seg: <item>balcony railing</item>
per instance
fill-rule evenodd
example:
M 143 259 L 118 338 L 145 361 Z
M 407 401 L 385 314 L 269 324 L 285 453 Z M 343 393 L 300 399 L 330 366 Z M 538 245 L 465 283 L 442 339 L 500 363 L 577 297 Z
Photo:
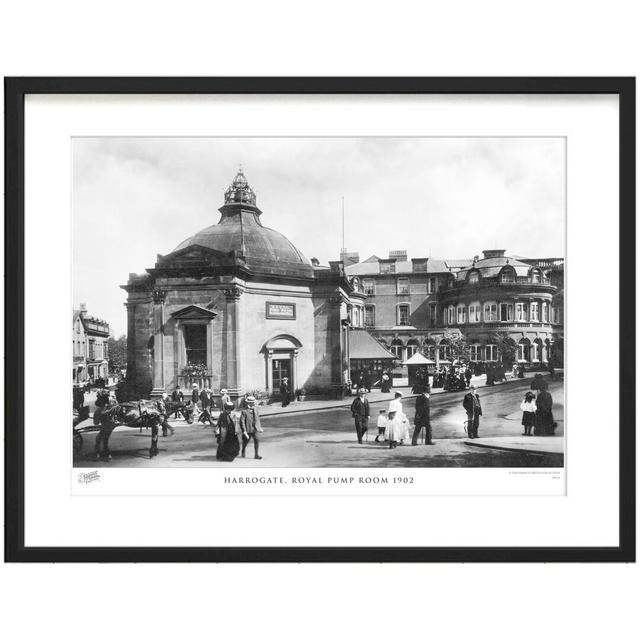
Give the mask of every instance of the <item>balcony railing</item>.
M 178 388 L 183 389 L 191 389 L 193 384 L 196 384 L 200 390 L 205 389 L 213 389 L 212 384 L 213 376 L 207 373 L 201 376 L 191 375 L 178 375 Z

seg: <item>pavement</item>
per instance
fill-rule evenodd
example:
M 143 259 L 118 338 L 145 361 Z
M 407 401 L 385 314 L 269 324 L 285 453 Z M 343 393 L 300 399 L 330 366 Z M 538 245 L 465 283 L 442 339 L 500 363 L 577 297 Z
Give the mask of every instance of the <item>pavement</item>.
M 564 462 L 563 383 L 550 379 L 550 391 L 554 399 L 554 415 L 559 424 L 555 437 L 523 436 L 519 404 L 530 385 L 532 376 L 489 387 L 483 386 L 481 380 L 476 381 L 483 406 L 483 415 L 480 425 L 480 439 L 468 440 L 464 427 L 466 416 L 461 403 L 465 392 L 445 392 L 435 389 L 431 397 L 431 413 L 435 445 L 411 447 L 409 442 L 390 451 L 386 443 L 375 443 L 377 413 L 393 397 L 393 393 L 383 394 L 377 390 L 368 395 L 372 408 L 368 440 L 358 446 L 349 409 L 353 397 L 332 401 L 299 401 L 283 408 L 278 404 L 259 407 L 265 431 L 260 450 L 263 460 L 237 458 L 233 463 L 221 463 L 215 459 L 216 444 L 212 428 L 197 423 L 190 425 L 183 420 L 171 421 L 176 430 L 174 436 L 159 439 L 160 455 L 149 460 L 150 432 L 124 427 L 117 428 L 111 438 L 112 466 L 196 466 L 231 465 L 245 467 L 382 467 L 440 466 L 562 467 Z M 84 437 L 84 451 L 74 459 L 74 466 L 103 466 L 91 457 L 94 435 L 88 432 Z M 403 404 L 411 422 L 414 403 L 408 389 L 404 389 Z M 251 444 L 248 452 L 253 455 Z

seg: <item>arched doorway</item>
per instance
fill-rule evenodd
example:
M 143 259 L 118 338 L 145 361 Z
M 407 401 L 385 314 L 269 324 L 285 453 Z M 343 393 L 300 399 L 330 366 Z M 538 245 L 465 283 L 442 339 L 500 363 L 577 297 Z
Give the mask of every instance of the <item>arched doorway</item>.
M 266 388 L 270 394 L 279 391 L 280 387 L 284 378 L 288 378 L 289 388 L 293 394 L 298 384 L 297 375 L 297 356 L 299 351 L 302 347 L 302 343 L 296 338 L 290 335 L 281 334 L 272 338 L 264 345 L 263 350 L 265 354 L 266 362 Z

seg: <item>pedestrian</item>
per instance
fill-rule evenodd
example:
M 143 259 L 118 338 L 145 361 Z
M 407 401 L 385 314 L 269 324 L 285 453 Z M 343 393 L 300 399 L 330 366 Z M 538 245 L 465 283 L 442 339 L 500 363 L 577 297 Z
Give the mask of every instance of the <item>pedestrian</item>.
M 288 377 L 283 377 L 280 387 L 280 394 L 282 402 L 282 407 L 287 407 L 290 403 L 290 399 L 291 395 Z
M 412 446 L 416 446 L 422 429 L 423 427 L 425 430 L 425 445 L 432 445 L 432 432 L 430 420 L 430 397 L 428 392 L 426 389 L 422 394 L 418 395 L 416 399 L 414 423 L 415 426 L 412 439 Z
M 404 439 L 408 438 L 408 422 L 404 413 L 401 400 L 403 396 L 401 392 L 394 393 L 394 399 L 390 402 L 388 410 L 388 419 L 385 434 L 385 439 L 389 441 L 389 448 L 394 448 L 404 443 Z
M 259 434 L 263 432 L 259 414 L 255 405 L 256 399 L 252 396 L 248 396 L 246 400 L 247 404 L 247 408 L 242 410 L 240 417 L 240 427 L 242 434 L 242 446 L 241 457 L 245 458 L 245 451 L 250 439 L 253 439 L 254 445 L 254 459 L 263 459 L 259 454 L 259 442 L 260 438 Z
M 385 409 L 380 409 L 378 417 L 377 422 L 378 433 L 375 439 L 375 442 L 379 442 L 381 435 L 384 441 L 384 436 L 387 424 L 387 417 Z
M 470 386 L 472 376 L 472 372 L 470 367 L 467 367 L 465 371 L 465 375 L 466 387 L 464 388 L 468 389 Z
M 536 422 L 534 432 L 537 435 L 550 436 L 554 435 L 557 424 L 553 419 L 552 409 L 553 405 L 552 396 L 546 389 L 541 389 L 538 394 L 536 401 Z
M 160 415 L 161 422 L 162 428 L 162 433 L 163 437 L 166 437 L 169 430 L 172 436 L 174 433 L 174 428 L 168 423 L 168 419 L 167 410 L 166 404 L 169 396 L 166 392 L 163 392 L 161 397 L 156 401 L 156 407 Z
M 238 428 L 231 413 L 234 407 L 233 403 L 228 402 L 222 405 L 222 411 L 218 419 L 216 434 L 218 445 L 216 453 L 216 459 L 227 462 L 231 462 L 236 458 L 240 451 L 240 446 L 238 438 Z
M 538 392 L 544 389 L 544 390 L 548 389 L 548 383 L 541 373 L 536 373 L 530 387 L 532 391 Z
M 94 425 L 96 426 L 100 425 L 100 416 L 106 409 L 109 405 L 109 390 L 98 390 L 95 402 L 95 409 L 93 417 Z
M 80 410 L 84 404 L 84 391 L 80 385 L 74 385 L 73 392 L 73 406 L 74 410 L 80 412 Z
M 364 388 L 366 393 L 368 393 L 371 391 L 370 372 L 368 369 L 364 371 L 363 378 L 363 385 L 362 385 Z
M 470 387 L 470 391 L 464 397 L 463 402 L 463 406 L 467 414 L 468 435 L 471 439 L 478 438 L 479 419 L 482 414 L 481 402 L 476 390 L 476 385 L 472 384 Z
M 211 408 L 214 404 L 210 389 L 202 389 L 199 395 L 202 409 L 202 412 L 199 417 L 200 422 L 204 423 L 206 429 L 207 423 L 213 427 L 213 422 L 211 416 Z
M 354 419 L 358 443 L 362 444 L 363 437 L 368 429 L 368 421 L 370 414 L 370 409 L 368 400 L 365 397 L 365 389 L 361 387 L 358 391 L 358 395 L 351 404 L 351 412 Z
M 193 416 L 196 417 L 200 414 L 198 406 L 199 398 L 198 384 L 192 383 L 192 389 L 191 400 L 193 412 Z
M 524 399 L 520 406 L 521 410 L 523 411 L 522 422 L 524 429 L 523 436 L 532 436 L 531 430 L 535 427 L 536 419 L 536 410 L 537 410 L 535 394 L 529 390 L 525 395 Z
M 382 393 L 387 393 L 389 392 L 391 387 L 391 383 L 390 378 L 386 371 L 385 371 L 382 376 L 381 381 L 381 389 Z
M 181 406 L 183 403 L 184 394 L 180 391 L 178 387 L 175 387 L 171 395 L 171 399 L 173 404 L 174 411 L 173 416 L 174 419 L 179 419 Z
M 226 388 L 224 388 L 220 390 L 221 396 L 220 400 L 222 407 L 226 404 L 232 403 L 230 397 Z

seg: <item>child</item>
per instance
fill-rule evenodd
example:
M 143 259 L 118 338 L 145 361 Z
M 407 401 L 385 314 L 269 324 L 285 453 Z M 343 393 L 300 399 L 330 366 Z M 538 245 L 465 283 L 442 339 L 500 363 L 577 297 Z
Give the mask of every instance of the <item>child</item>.
M 381 409 L 377 420 L 378 434 L 375 439 L 375 442 L 379 442 L 379 438 L 382 436 L 384 441 L 384 435 L 387 424 L 387 418 L 385 409 Z
M 523 412 L 522 420 L 522 424 L 524 427 L 524 432 L 522 435 L 528 436 L 532 435 L 531 431 L 535 424 L 535 419 L 537 407 L 534 393 L 530 392 L 527 392 L 523 401 L 520 407 Z

